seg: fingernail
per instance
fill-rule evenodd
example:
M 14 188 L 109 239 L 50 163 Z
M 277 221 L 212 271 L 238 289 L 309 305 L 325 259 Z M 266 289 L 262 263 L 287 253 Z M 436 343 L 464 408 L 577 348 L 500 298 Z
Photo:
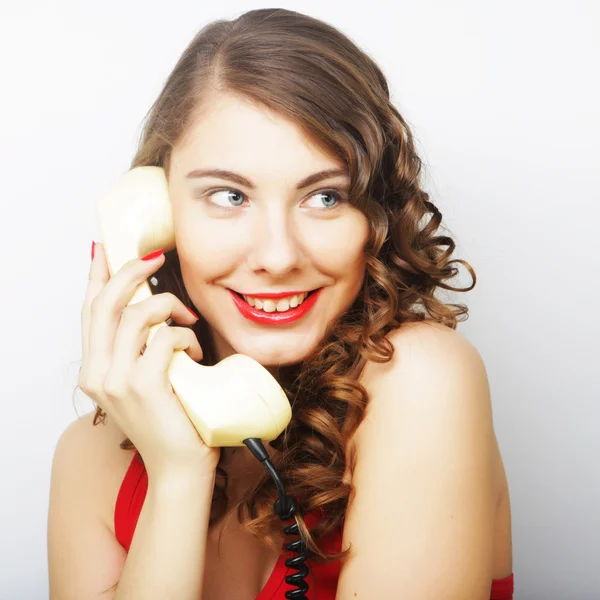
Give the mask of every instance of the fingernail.
M 91 252 L 91 259 L 93 262 L 95 250 L 95 241 L 92 241 Z
M 195 314 L 193 310 L 188 307 L 186 307 L 189 312 L 197 319 L 199 319 L 198 315 Z
M 164 250 L 165 249 L 160 249 L 155 251 L 154 251 L 141 258 L 141 260 L 148 261 L 158 257 L 163 254 Z

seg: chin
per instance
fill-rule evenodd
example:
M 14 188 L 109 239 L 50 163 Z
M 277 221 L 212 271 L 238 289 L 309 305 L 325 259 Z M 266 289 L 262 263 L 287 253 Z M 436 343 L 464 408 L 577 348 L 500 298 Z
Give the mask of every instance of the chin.
M 310 356 L 316 347 L 316 342 L 300 348 L 298 346 L 282 348 L 272 344 L 267 347 L 261 347 L 260 344 L 249 344 L 248 346 L 236 348 L 236 352 L 247 355 L 255 360 L 265 367 L 272 367 L 293 365 L 301 362 Z

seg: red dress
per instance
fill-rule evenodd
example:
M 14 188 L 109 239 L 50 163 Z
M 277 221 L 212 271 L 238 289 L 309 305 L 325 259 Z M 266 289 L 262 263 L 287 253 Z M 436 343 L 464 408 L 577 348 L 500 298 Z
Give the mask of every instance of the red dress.
M 148 482 L 144 466 L 136 452 L 122 483 L 117 497 L 114 517 L 115 533 L 118 541 L 125 550 L 129 550 L 140 512 L 146 495 Z M 318 600 L 335 600 L 337 584 L 341 563 L 337 561 L 327 564 L 323 564 L 307 561 L 310 573 L 306 580 L 310 587 L 307 593 L 308 600 L 313 600 L 312 591 L 318 589 Z M 285 600 L 284 592 L 292 588 L 284 580 L 286 575 L 295 573 L 295 569 L 288 569 L 284 564 L 286 559 L 284 555 L 280 555 L 271 576 L 255 600 Z M 514 574 L 506 578 L 492 581 L 490 600 L 513 600 Z M 321 548 L 327 552 L 339 551 L 341 547 L 342 533 L 340 529 L 321 541 Z M 313 512 L 304 516 L 305 521 L 310 530 L 319 519 Z

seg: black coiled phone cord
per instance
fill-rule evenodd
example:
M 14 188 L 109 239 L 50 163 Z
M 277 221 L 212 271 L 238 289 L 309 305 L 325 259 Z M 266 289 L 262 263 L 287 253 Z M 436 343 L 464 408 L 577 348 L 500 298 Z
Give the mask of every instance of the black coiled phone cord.
M 274 510 L 283 522 L 294 518 L 294 524 L 284 527 L 284 534 L 289 535 L 298 535 L 299 539 L 284 545 L 285 549 L 298 554 L 298 556 L 287 559 L 284 564 L 289 568 L 294 569 L 298 572 L 285 577 L 285 582 L 296 587 L 296 589 L 285 592 L 285 597 L 289 600 L 306 600 L 306 593 L 310 587 L 304 578 L 310 573 L 305 562 L 308 555 L 305 544 L 300 538 L 298 525 L 295 518 L 297 507 L 295 500 L 286 494 L 282 483 L 276 470 L 270 461 L 267 453 L 260 439 L 256 438 L 248 438 L 243 442 L 257 459 L 264 464 L 275 483 L 279 496 L 274 505 Z

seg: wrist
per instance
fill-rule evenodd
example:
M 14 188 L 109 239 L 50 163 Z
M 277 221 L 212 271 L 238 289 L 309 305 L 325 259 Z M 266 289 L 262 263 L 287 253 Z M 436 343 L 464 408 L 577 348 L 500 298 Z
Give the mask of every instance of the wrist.
M 148 487 L 154 489 L 158 493 L 162 493 L 166 490 L 168 494 L 172 492 L 178 494 L 190 492 L 199 492 L 206 489 L 210 489 L 211 494 L 214 487 L 216 472 L 216 468 L 204 465 L 199 465 L 194 467 L 178 465 L 172 465 L 154 469 L 147 469 L 148 479 Z
M 159 453 L 158 456 L 152 455 L 147 458 L 143 455 L 142 456 L 149 481 L 152 479 L 158 483 L 164 480 L 172 480 L 175 484 L 179 481 L 204 481 L 208 479 L 214 478 L 220 455 L 220 448 L 212 448 L 204 447 L 202 453 L 194 453 L 180 454 L 174 457 L 168 457 Z

